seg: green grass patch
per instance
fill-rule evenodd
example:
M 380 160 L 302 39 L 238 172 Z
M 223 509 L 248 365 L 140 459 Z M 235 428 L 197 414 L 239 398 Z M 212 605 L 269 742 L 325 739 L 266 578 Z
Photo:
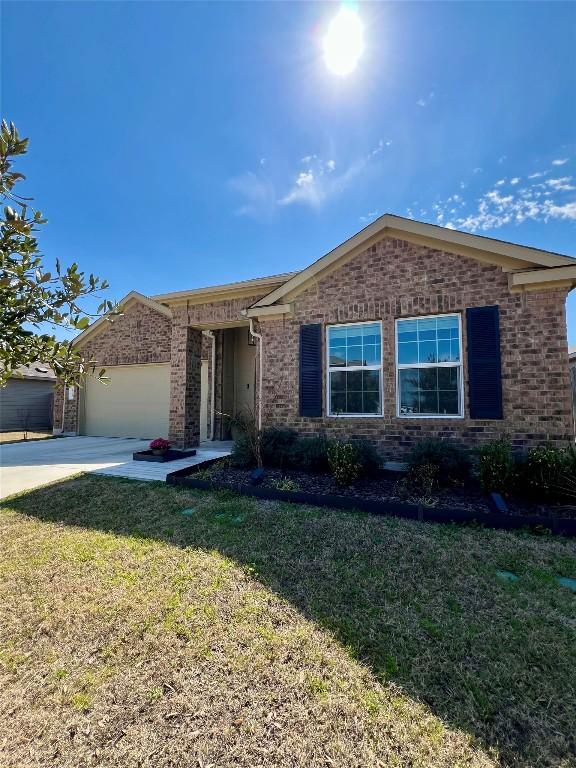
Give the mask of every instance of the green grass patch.
M 46 765 L 48 744 L 55 765 L 76 766 L 100 762 L 109 766 L 214 764 L 220 766 L 446 766 L 567 766 L 573 763 L 576 714 L 576 596 L 556 578 L 576 576 L 576 548 L 574 542 L 526 534 L 427 524 L 252 499 L 225 492 L 201 492 L 148 483 L 87 476 L 10 499 L 0 513 L 0 721 L 7 724 L 0 746 L 0 765 Z M 516 582 L 497 577 L 504 570 L 518 575 Z

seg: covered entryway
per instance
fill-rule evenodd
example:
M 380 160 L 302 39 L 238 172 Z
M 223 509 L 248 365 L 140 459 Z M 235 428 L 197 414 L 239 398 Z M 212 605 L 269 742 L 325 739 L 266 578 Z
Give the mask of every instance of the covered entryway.
M 114 366 L 106 366 L 106 374 L 110 379 L 109 384 L 104 384 L 93 377 L 88 378 L 81 396 L 81 434 L 92 436 L 129 437 L 149 439 L 168 436 L 169 428 L 170 382 L 170 365 L 166 363 L 153 364 Z

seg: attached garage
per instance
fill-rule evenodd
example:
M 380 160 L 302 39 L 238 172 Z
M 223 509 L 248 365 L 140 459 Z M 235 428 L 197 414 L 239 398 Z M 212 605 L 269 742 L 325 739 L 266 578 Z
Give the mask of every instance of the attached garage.
M 169 426 L 170 380 L 170 363 L 152 363 L 154 364 L 106 366 L 106 374 L 110 379 L 107 385 L 92 377 L 88 378 L 81 396 L 82 434 L 93 436 L 132 437 L 148 439 L 168 436 Z

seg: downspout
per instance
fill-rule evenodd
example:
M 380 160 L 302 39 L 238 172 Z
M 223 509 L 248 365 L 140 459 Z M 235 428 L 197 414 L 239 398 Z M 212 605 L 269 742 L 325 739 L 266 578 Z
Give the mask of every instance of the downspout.
M 215 432 L 215 380 L 216 358 L 216 338 L 212 330 L 206 330 L 202 333 L 211 339 L 211 356 L 212 360 L 211 371 L 211 388 L 210 411 L 210 440 L 213 441 Z
M 249 317 L 249 327 L 251 335 L 258 339 L 259 359 L 259 377 L 257 398 L 258 408 L 258 430 L 261 431 L 262 427 L 262 400 L 263 378 L 263 346 L 262 335 L 254 331 L 253 319 Z

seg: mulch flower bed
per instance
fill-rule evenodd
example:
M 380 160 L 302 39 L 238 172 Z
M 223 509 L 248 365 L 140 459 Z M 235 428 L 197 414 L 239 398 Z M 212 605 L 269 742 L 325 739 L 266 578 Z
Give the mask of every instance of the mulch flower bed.
M 374 501 L 402 502 L 432 507 L 440 507 L 479 513 L 488 513 L 492 511 L 487 497 L 477 482 L 471 481 L 460 487 L 435 489 L 429 499 L 422 499 L 410 493 L 403 482 L 403 473 L 383 471 L 372 477 L 362 478 L 350 487 L 339 487 L 331 475 L 311 473 L 294 469 L 285 470 L 266 468 L 263 481 L 259 487 L 279 490 L 298 491 L 325 496 L 335 496 Z M 510 515 L 576 519 L 576 504 L 547 504 L 530 502 L 519 498 L 505 498 Z M 218 484 L 222 483 L 251 486 L 251 470 L 241 469 L 230 466 L 226 460 L 221 460 L 206 467 L 193 468 L 191 476 Z

